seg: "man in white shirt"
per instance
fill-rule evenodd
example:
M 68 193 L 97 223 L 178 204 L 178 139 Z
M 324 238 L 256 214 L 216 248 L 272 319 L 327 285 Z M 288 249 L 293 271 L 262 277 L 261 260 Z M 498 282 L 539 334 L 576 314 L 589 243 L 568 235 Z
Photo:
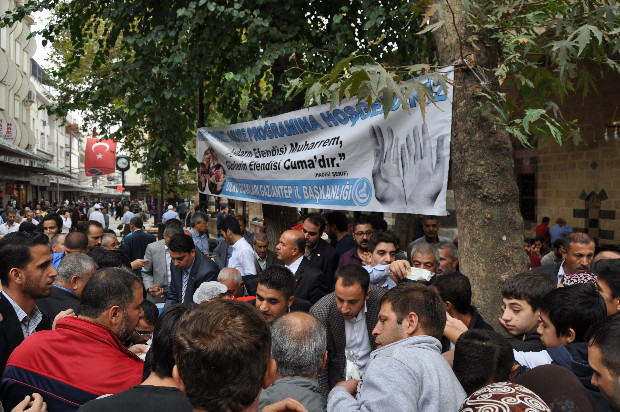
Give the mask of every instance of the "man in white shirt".
M 36 225 L 40 224 L 38 223 L 40 222 L 35 219 L 34 218 L 34 213 L 28 208 L 27 208 L 22 211 L 22 216 L 23 216 L 21 220 L 22 223 L 26 221 L 30 222 Z
M 90 215 L 89 220 L 91 220 L 99 222 L 104 227 L 106 226 L 105 219 L 102 212 L 101 211 L 101 207 L 98 203 L 94 205 L 94 210 Z
M 17 232 L 19 229 L 19 223 L 15 223 L 15 217 L 16 215 L 14 211 L 8 211 L 6 217 L 7 215 L 7 221 L 4 223 L 0 225 L 0 235 L 5 235 L 9 233 Z
M 355 264 L 347 264 L 337 269 L 335 273 L 335 291 L 322 298 L 311 308 L 310 313 L 316 317 L 326 328 L 328 337 L 328 357 L 324 373 L 320 375 L 319 380 L 321 393 L 326 394 L 337 383 L 351 376 L 346 376 L 346 365 L 345 350 L 351 351 L 354 357 L 354 361 L 358 369 L 362 373 L 370 357 L 370 352 L 376 348 L 375 339 L 372 332 L 377 322 L 380 309 L 380 300 L 387 290 L 370 285 L 370 275 L 362 266 Z
M 254 262 L 254 251 L 252 247 L 243 237 L 241 233 L 241 229 L 239 223 L 235 217 L 228 215 L 220 224 L 218 227 L 225 242 L 233 246 L 233 252 L 227 266 L 236 269 L 240 272 L 242 277 L 256 275 L 256 270 Z
M 180 216 L 178 214 L 174 209 L 174 205 L 169 205 L 167 210 L 162 216 L 162 223 L 166 223 L 167 220 L 174 219 L 180 220 Z

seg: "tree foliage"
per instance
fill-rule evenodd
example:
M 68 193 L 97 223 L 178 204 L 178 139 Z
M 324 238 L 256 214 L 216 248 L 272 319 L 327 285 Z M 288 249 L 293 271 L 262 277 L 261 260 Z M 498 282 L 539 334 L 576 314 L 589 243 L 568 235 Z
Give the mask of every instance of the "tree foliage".
M 620 5 L 614 0 L 557 0 L 551 1 L 529 0 L 483 1 L 462 0 L 468 23 L 474 34 L 459 39 L 463 45 L 471 45 L 475 49 L 491 43 L 499 49 L 500 58 L 496 67 L 482 67 L 477 64 L 475 54 L 463 55 L 455 64 L 457 70 L 473 70 L 479 81 L 479 93 L 487 97 L 493 110 L 484 109 L 482 104 L 478 109 L 491 116 L 524 145 L 530 145 L 534 140 L 553 138 L 560 146 L 565 139 L 572 139 L 577 145 L 580 140 L 579 119 L 565 119 L 559 107 L 567 96 L 574 98 L 584 97 L 596 89 L 592 71 L 596 68 L 603 74 L 609 70 L 619 72 L 618 55 L 620 48 Z M 305 90 L 306 104 L 312 104 L 321 100 L 336 103 L 353 96 L 365 100 L 381 98 L 385 109 L 391 107 L 402 88 L 402 80 L 429 73 L 436 60 L 411 60 L 408 66 L 396 67 L 379 60 L 370 65 L 364 60 L 360 62 L 356 53 L 342 58 L 328 74 L 319 76 L 309 73 L 292 81 L 293 94 Z M 453 24 L 453 10 L 446 4 L 422 0 L 411 11 L 415 19 L 422 15 L 422 29 L 418 34 L 432 33 L 445 24 Z M 503 86 L 499 91 L 491 85 L 498 83 Z
M 412 58 L 427 60 L 432 52 L 422 38 L 412 36 L 418 25 L 409 12 L 414 3 L 402 0 L 388 2 L 364 0 L 358 2 L 322 0 L 310 2 L 283 0 L 179 0 L 168 1 L 28 0 L 3 17 L 5 25 L 37 10 L 53 10 L 53 19 L 38 33 L 48 42 L 64 41 L 69 47 L 55 73 L 59 84 L 66 84 L 67 79 L 83 77 L 87 79 L 79 88 L 75 82 L 53 110 L 61 114 L 71 110 L 86 110 L 91 113 L 89 120 L 100 124 L 98 128 L 108 132 L 138 157 L 141 149 L 148 149 L 148 155 L 143 160 L 147 172 L 161 170 L 176 161 L 195 163 L 185 144 L 194 139 L 197 116 L 197 90 L 202 87 L 207 108 L 221 114 L 220 119 L 233 122 L 302 107 L 303 101 L 287 103 L 282 85 L 304 73 L 323 72 L 343 56 L 355 52 L 364 54 L 368 63 L 377 58 L 396 66 Z

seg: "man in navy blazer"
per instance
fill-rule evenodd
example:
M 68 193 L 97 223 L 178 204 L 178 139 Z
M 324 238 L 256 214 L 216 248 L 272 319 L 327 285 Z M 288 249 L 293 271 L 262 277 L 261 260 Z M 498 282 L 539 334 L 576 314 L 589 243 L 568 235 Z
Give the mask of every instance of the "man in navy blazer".
M 141 217 L 137 216 L 130 219 L 130 225 L 131 235 L 126 236 L 121 247 L 118 250 L 128 256 L 131 262 L 135 261 L 137 259 L 144 259 L 147 246 L 156 241 L 156 237 L 153 235 L 143 231 L 143 221 Z M 141 269 L 139 268 L 134 271 L 141 278 Z
M 201 253 L 196 253 L 194 243 L 191 236 L 184 234 L 178 234 L 171 237 L 168 246 L 171 259 L 171 282 L 168 289 L 168 294 L 164 307 L 183 302 L 193 302 L 193 295 L 195 291 L 203 282 L 210 281 L 217 281 L 217 278 L 219 270 L 217 265 L 211 259 L 206 257 Z

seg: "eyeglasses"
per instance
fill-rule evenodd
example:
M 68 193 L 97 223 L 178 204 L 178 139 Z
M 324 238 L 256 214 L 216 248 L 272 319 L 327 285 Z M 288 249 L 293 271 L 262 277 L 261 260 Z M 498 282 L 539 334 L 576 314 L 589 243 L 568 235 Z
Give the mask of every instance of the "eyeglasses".
M 365 237 L 363 236 L 369 237 L 373 235 L 374 233 L 374 231 L 361 232 L 360 230 L 360 232 L 356 232 L 353 234 L 359 237 Z
M 153 334 L 153 332 L 143 332 L 136 329 L 134 329 L 135 333 L 139 336 L 142 337 L 146 337 L 151 338 Z

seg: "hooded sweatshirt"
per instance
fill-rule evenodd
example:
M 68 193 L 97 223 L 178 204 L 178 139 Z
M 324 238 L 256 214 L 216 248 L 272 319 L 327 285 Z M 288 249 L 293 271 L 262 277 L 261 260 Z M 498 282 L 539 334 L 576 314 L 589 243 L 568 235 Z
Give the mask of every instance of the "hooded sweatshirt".
M 344 411 L 374 411 L 441 412 L 458 410 L 460 404 L 467 396 L 449 365 L 448 361 L 441 356 L 441 344 L 436 338 L 424 335 L 420 335 L 401 340 L 373 351 L 363 379 L 359 384 L 356 398 L 350 395 L 345 387 L 335 387 L 329 394 L 327 412 Z

